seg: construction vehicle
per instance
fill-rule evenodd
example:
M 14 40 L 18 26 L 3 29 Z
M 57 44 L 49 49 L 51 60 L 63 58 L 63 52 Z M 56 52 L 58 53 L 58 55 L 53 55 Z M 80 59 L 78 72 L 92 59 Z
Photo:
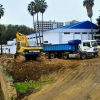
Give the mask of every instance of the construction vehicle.
M 69 42 L 65 44 L 53 44 L 49 45 L 51 44 L 47 45 L 43 45 L 42 48 L 43 46 L 43 52 L 45 52 L 45 57 L 47 58 L 51 58 L 51 59 L 56 57 L 61 58 L 67 59 L 70 58 L 74 58 L 83 59 L 81 60 L 88 58 L 90 58 L 98 56 L 98 45 L 96 40 L 83 40 L 85 41 L 77 40 L 69 40 L 71 41 L 67 41 Z
M 18 32 L 17 34 L 16 32 L 16 55 L 15 53 L 14 58 L 20 61 L 26 61 L 28 59 L 33 58 L 37 60 L 39 57 L 41 53 L 42 49 L 42 47 L 40 46 L 30 46 L 28 40 L 27 36 Z

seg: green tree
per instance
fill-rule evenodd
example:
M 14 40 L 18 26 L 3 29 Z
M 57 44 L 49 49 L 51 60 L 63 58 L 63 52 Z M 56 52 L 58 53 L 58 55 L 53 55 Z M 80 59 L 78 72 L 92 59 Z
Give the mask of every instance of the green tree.
M 0 20 L 1 18 L 4 14 L 4 10 L 3 5 L 0 4 Z M 0 34 L 1 46 L 1 55 L 2 53 L 2 31 L 0 30 L 1 31 Z
M 0 24 L 1 31 L 2 35 L 2 43 L 7 43 L 5 42 L 6 40 L 6 27 L 4 25 Z M 0 42 L 0 44 L 1 44 L 1 43 Z
M 4 25 L 0 25 L 0 26 L 2 30 L 2 39 L 3 37 L 2 43 L 5 44 L 8 42 L 6 41 L 13 40 L 15 37 L 16 39 L 16 33 L 19 32 L 23 34 L 28 35 L 32 33 L 36 33 L 35 32 L 32 28 L 27 27 L 24 25 L 13 25 L 9 24 L 9 25 L 5 27 Z
M 40 13 L 42 13 L 42 42 L 43 40 L 43 15 L 47 8 L 48 7 L 47 2 L 44 1 L 46 0 L 41 0 L 40 3 Z
M 85 6 L 87 11 L 88 16 L 90 19 L 90 20 L 92 24 L 92 19 L 93 13 L 92 8 L 94 5 L 94 0 L 84 0 L 83 2 L 83 6 Z M 91 28 L 92 38 L 93 40 L 93 32 L 92 25 L 91 23 Z

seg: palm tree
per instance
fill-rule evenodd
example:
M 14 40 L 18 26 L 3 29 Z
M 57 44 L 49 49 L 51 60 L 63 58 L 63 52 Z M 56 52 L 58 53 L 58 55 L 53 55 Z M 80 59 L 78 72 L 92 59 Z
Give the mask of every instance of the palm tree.
M 91 30 L 92 38 L 93 40 L 93 36 L 92 23 L 92 19 L 93 13 L 92 8 L 94 5 L 94 0 L 84 0 L 83 2 L 83 6 L 85 6 L 87 10 L 88 17 L 90 18 L 91 24 Z
M 37 22 L 38 26 L 39 38 L 40 43 L 41 45 L 41 40 L 40 35 L 39 28 L 38 15 L 39 11 L 40 13 L 40 0 L 34 0 L 35 5 L 34 8 L 34 9 L 37 14 Z
M 28 5 L 28 10 L 31 16 L 33 16 L 33 30 L 34 28 L 34 16 L 36 13 L 34 9 L 35 3 L 33 1 L 29 4 Z
M 48 7 L 47 2 L 44 1 L 46 0 L 41 0 L 40 3 L 40 13 L 42 13 L 42 43 L 43 41 L 43 15 L 47 8 Z
M 1 18 L 4 14 L 4 10 L 3 5 L 0 4 L 0 20 Z M 0 35 L 1 45 L 1 55 L 2 53 L 2 35 L 0 31 Z M 1 31 L 1 26 L 0 29 Z
M 34 9 L 35 5 L 36 4 L 32 1 L 29 5 L 28 3 L 28 11 L 33 18 L 33 31 L 34 29 L 34 16 L 36 13 Z M 37 34 L 36 32 L 36 40 L 38 44 Z

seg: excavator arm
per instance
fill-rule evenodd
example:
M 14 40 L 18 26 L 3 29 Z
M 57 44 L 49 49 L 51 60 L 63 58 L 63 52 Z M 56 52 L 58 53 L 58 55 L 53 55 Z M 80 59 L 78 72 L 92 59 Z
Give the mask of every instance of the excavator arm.
M 25 43 L 25 46 L 29 46 L 29 44 L 27 36 L 18 32 L 16 34 L 16 43 L 21 42 Z

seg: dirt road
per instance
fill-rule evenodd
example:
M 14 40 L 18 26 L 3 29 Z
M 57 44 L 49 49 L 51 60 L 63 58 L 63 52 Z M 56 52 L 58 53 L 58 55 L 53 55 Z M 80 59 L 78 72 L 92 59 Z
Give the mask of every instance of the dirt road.
M 66 67 L 65 71 L 61 74 L 56 83 L 55 83 L 51 85 L 49 85 L 45 87 L 40 91 L 35 94 L 33 94 L 29 96 L 28 95 L 28 100 L 100 100 L 100 57 L 92 59 L 90 59 L 82 61 L 76 60 L 71 60 L 63 61 L 63 66 L 67 66 Z M 59 61 L 62 62 L 62 60 Z

